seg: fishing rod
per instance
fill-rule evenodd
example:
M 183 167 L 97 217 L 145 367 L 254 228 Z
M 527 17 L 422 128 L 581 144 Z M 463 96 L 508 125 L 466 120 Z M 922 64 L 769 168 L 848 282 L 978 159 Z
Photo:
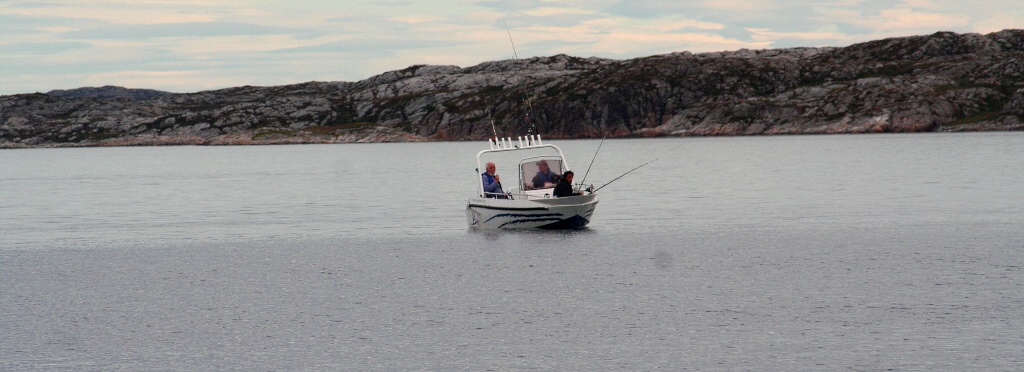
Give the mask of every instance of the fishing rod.
M 513 50 L 514 54 L 514 59 L 517 63 L 518 62 L 518 58 L 513 39 L 511 35 L 509 27 L 508 27 L 506 22 L 504 20 L 502 21 L 505 27 L 510 40 L 510 42 L 512 45 Z
M 630 173 L 658 160 L 659 159 L 655 159 L 651 161 L 643 164 L 615 178 L 611 181 L 602 186 L 597 189 L 594 190 L 590 193 L 595 193 L 599 190 L 609 185 L 619 179 Z
M 484 98 L 484 102 L 488 109 L 488 111 L 487 109 L 488 118 L 492 127 L 493 138 L 495 143 L 499 142 L 498 141 L 498 138 L 496 132 L 494 121 L 491 115 L 491 108 L 488 104 L 487 106 L 487 102 L 486 98 Z
M 597 150 L 596 149 L 595 154 L 583 178 L 579 184 L 579 187 L 574 191 L 578 193 L 583 186 L 591 168 L 601 148 L 606 137 L 606 135 L 602 139 Z
M 498 138 L 497 136 L 493 118 L 491 117 L 491 113 L 489 108 L 488 111 L 488 118 L 492 127 L 492 131 L 494 135 L 494 141 L 496 145 L 498 142 Z M 503 187 L 500 181 L 496 179 L 495 181 L 496 181 L 500 190 L 504 191 Z M 485 106 L 486 104 L 486 98 L 485 100 Z M 496 172 L 494 176 L 497 176 Z
M 523 80 L 521 74 L 521 69 L 518 62 L 518 56 L 510 30 L 506 22 L 503 20 L 503 24 L 505 27 L 510 40 L 514 55 L 514 64 L 516 67 L 516 80 L 520 90 L 522 91 L 523 87 Z M 531 115 L 534 110 L 527 94 L 523 92 L 523 100 L 527 107 L 526 117 L 526 121 L 530 126 L 527 135 L 532 134 L 532 132 L 538 132 L 534 123 L 535 118 L 531 120 Z

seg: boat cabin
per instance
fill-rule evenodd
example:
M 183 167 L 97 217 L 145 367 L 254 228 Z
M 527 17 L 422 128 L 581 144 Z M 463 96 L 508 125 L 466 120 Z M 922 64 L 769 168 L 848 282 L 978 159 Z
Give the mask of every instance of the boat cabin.
M 508 165 L 517 163 L 518 180 L 513 184 L 505 177 L 504 191 L 514 199 L 526 200 L 531 199 L 544 199 L 553 198 L 553 189 L 558 183 L 562 175 L 569 167 L 561 151 L 557 146 L 543 144 L 539 136 L 520 137 L 517 141 L 511 138 L 503 138 L 490 141 L 491 149 L 480 151 L 477 156 L 477 168 L 478 172 L 483 170 L 486 163 L 492 161 L 496 163 L 499 169 L 498 174 L 503 174 L 501 168 L 509 169 Z M 485 196 L 482 181 L 478 178 L 478 190 L 480 196 Z

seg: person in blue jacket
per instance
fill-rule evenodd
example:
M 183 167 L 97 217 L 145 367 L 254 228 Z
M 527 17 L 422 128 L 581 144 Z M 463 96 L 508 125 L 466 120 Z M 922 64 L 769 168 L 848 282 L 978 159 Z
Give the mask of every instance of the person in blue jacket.
M 546 160 L 540 160 L 537 164 L 538 168 L 538 172 L 531 181 L 532 188 L 537 189 L 552 187 L 558 182 L 558 175 L 551 171 L 549 165 Z
M 499 197 L 499 195 L 504 196 L 500 181 L 500 176 L 496 174 L 496 165 L 492 162 L 488 162 L 486 165 L 486 172 L 482 173 L 482 177 L 483 189 L 486 197 L 490 197 L 492 198 Z

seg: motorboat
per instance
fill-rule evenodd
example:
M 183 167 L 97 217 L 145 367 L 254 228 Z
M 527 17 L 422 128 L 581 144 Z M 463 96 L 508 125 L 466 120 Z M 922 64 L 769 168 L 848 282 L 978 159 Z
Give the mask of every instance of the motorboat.
M 523 137 L 489 138 L 489 148 L 479 152 L 476 157 L 477 164 L 475 181 L 477 186 L 477 195 L 469 198 L 466 209 L 467 221 L 470 227 L 476 229 L 578 229 L 588 226 L 598 202 L 598 196 L 590 191 L 593 187 L 585 188 L 580 184 L 574 185 L 574 190 L 584 190 L 579 195 L 564 197 L 554 197 L 554 188 L 562 174 L 570 168 L 560 148 L 551 144 L 544 144 L 540 135 L 530 135 Z M 482 172 L 486 163 L 493 160 L 504 159 L 503 167 L 514 163 L 518 157 L 517 176 L 515 183 L 499 193 L 485 192 L 483 181 L 485 177 Z

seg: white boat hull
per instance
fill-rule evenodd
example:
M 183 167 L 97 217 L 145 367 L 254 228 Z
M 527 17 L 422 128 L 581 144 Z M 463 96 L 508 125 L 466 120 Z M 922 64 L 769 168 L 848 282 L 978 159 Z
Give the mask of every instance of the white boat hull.
M 506 199 L 500 199 L 477 197 L 470 198 L 466 210 L 468 224 L 471 228 L 482 229 L 576 229 L 585 227 L 590 221 L 598 201 L 597 196 L 592 194 L 583 196 L 543 199 L 528 198 L 530 200 Z

